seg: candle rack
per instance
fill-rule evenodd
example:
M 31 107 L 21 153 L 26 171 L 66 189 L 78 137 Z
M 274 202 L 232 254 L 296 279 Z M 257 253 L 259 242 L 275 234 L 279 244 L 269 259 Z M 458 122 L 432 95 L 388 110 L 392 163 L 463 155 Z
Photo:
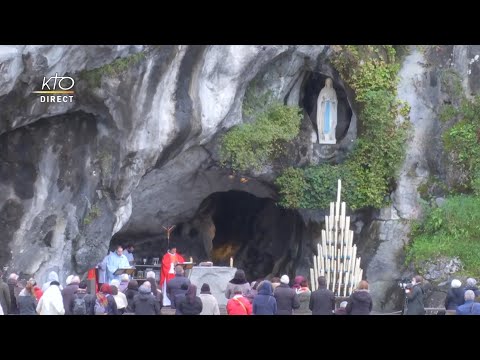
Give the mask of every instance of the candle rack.
M 331 202 L 329 215 L 325 216 L 325 228 L 321 234 L 321 243 L 317 243 L 317 255 L 313 255 L 313 263 L 314 267 L 310 269 L 310 278 L 312 291 L 317 290 L 317 280 L 319 276 L 326 276 L 327 288 L 334 292 L 335 296 L 350 296 L 358 282 L 362 279 L 363 271 L 360 267 L 361 258 L 357 256 L 357 247 L 353 243 L 353 232 L 350 228 L 350 217 L 346 215 L 346 203 L 341 201 L 341 181 L 339 178 L 337 190 L 337 203 Z

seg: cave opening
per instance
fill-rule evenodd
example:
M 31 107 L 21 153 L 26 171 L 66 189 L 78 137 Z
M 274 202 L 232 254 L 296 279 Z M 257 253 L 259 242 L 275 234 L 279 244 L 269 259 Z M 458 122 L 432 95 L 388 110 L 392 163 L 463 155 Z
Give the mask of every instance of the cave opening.
M 280 276 L 285 273 L 293 274 L 301 260 L 303 230 L 305 226 L 297 211 L 280 208 L 272 198 L 261 198 L 245 191 L 231 190 L 212 193 L 203 200 L 193 215 L 183 222 L 177 223 L 170 237 L 170 243 L 174 244 L 187 261 L 192 257 L 195 263 L 210 261 L 216 266 L 230 266 L 230 256 L 234 262 L 233 266 L 244 270 L 249 281 L 272 276 Z M 154 257 L 161 257 L 167 251 L 167 242 L 166 233 L 162 228 L 156 233 L 126 233 L 116 234 L 111 241 L 110 246 L 111 250 L 117 245 L 133 244 L 135 248 L 134 256 L 137 261 L 147 260 L 149 265 Z
M 278 276 L 280 272 L 294 269 L 297 260 L 295 251 L 291 251 L 293 246 L 296 250 L 297 238 L 302 233 L 298 229 L 303 226 L 296 211 L 288 210 L 278 207 L 273 199 L 256 197 L 246 191 L 230 191 L 213 193 L 203 200 L 192 220 L 187 223 L 180 224 L 175 234 L 187 247 L 193 257 L 202 261 L 211 261 L 216 266 L 229 266 L 231 256 L 234 262 L 234 267 L 243 269 L 250 281 L 268 276 Z
M 300 106 L 306 111 L 310 118 L 313 126 L 316 131 L 318 137 L 317 118 L 317 101 L 320 91 L 325 85 L 325 81 L 329 76 L 323 74 L 318 72 L 310 72 L 304 77 L 302 89 L 300 96 Z M 351 121 L 353 112 L 348 101 L 346 93 L 343 86 L 333 79 L 333 87 L 336 93 L 338 102 L 337 111 L 337 120 L 336 135 L 337 143 L 345 137 L 348 131 Z

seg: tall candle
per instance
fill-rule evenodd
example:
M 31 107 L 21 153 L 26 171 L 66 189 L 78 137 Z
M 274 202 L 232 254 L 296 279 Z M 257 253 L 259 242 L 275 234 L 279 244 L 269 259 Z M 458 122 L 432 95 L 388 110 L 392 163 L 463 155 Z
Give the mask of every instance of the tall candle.
M 230 257 L 230 266 L 232 269 L 233 265 L 233 257 Z
M 193 257 L 190 257 L 190 262 L 193 263 Z
M 314 274 L 314 269 L 310 268 L 310 272 L 311 286 L 312 291 L 315 291 L 316 290 L 316 286 Z
M 332 218 L 333 220 L 334 214 L 334 202 L 330 202 L 330 211 L 329 215 L 331 219 Z M 331 230 L 331 229 L 327 227 L 327 231 L 330 230 Z

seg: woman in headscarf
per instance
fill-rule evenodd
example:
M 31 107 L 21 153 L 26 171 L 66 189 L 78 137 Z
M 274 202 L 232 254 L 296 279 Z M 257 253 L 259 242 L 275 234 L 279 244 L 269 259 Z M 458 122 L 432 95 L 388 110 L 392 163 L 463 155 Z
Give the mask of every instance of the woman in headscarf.
M 251 288 L 251 287 L 246 278 L 244 270 L 238 269 L 235 274 L 233 279 L 227 284 L 227 289 L 226 287 L 225 295 L 227 299 L 231 299 L 234 295 L 233 289 L 238 285 L 241 289 L 244 296 L 248 293 Z
M 177 305 L 182 315 L 198 315 L 202 312 L 203 306 L 201 299 L 196 295 L 197 291 L 196 285 L 190 284 L 188 288 L 184 298 L 183 297 Z
M 102 314 L 96 309 L 101 308 L 105 309 L 104 310 L 104 314 L 109 315 L 118 315 L 118 312 L 115 300 L 111 294 L 111 288 L 109 284 L 103 284 L 100 289 L 100 290 L 97 294 L 97 298 L 95 306 L 95 315 L 100 315 Z

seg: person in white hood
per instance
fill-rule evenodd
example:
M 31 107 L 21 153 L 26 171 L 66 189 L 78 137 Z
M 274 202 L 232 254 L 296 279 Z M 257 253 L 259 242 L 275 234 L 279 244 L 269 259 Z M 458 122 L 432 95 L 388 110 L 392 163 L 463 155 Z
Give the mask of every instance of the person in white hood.
M 61 285 L 56 281 L 51 281 L 49 286 L 43 294 L 38 303 L 36 310 L 40 315 L 64 315 L 65 311 L 61 291 L 59 287 Z
M 59 283 L 59 278 L 58 274 L 54 271 L 51 271 L 48 276 L 47 280 L 48 281 L 44 283 L 42 287 L 42 291 L 45 292 L 48 288 L 53 280 Z M 60 290 L 63 290 L 63 288 L 60 284 Z

